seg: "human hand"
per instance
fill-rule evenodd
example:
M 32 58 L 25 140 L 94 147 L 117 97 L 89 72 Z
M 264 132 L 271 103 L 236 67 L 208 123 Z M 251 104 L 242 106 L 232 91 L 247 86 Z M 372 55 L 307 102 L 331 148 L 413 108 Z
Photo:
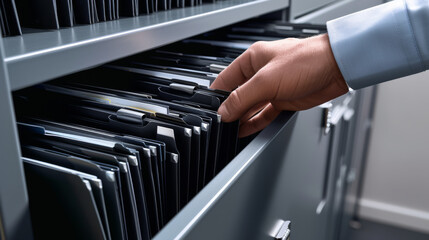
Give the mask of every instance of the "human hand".
M 326 34 L 304 39 L 295 39 L 291 38 L 269 42 L 258 42 L 254 44 L 234 61 L 223 71 L 219 75 L 210 88 L 230 91 L 234 90 L 217 111 L 222 117 L 222 121 L 229 122 L 241 119 L 239 137 L 248 136 L 264 128 L 277 117 L 282 110 L 288 110 L 295 111 L 309 109 L 348 92 L 348 87 L 338 67 L 330 47 L 328 35 Z

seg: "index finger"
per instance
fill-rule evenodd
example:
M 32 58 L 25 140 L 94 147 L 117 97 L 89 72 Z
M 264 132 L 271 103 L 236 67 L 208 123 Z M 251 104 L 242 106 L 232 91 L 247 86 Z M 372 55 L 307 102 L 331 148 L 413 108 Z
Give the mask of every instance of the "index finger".
M 221 72 L 216 79 L 209 88 L 215 89 L 219 89 L 227 91 L 231 91 L 243 84 L 252 77 L 253 77 L 258 70 L 262 67 L 257 62 L 258 56 L 255 56 L 255 48 L 253 44 L 252 46 L 231 63 L 228 67 Z M 261 56 L 258 57 L 261 59 Z

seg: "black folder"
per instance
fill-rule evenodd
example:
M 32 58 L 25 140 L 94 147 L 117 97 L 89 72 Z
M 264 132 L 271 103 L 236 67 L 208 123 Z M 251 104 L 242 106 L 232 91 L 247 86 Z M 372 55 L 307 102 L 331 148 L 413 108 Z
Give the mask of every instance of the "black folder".
M 92 0 L 73 0 L 73 9 L 75 20 L 77 24 L 91 24 L 93 20 L 92 18 L 91 9 L 91 5 L 90 1 Z
M 73 1 L 71 0 L 58 0 L 56 1 L 58 20 L 60 28 L 61 27 L 72 27 L 74 24 L 74 18 L 73 5 Z
M 29 197 L 29 202 L 35 238 L 40 239 L 107 239 L 103 227 L 93 194 L 90 181 L 100 181 L 95 176 L 72 170 L 55 165 L 27 158 L 23 158 L 25 174 Z
M 122 223 L 119 201 L 114 201 L 119 199 L 119 195 L 116 189 L 117 184 L 115 179 L 111 177 L 114 173 L 113 171 L 104 169 L 102 166 L 88 160 L 66 154 L 53 150 L 27 145 L 23 145 L 22 150 L 24 157 L 35 159 L 43 159 L 43 162 L 49 163 L 87 173 L 98 177 L 104 185 L 101 186 L 93 186 L 92 190 L 99 214 L 105 231 L 106 239 L 111 239 L 110 231 L 112 231 L 112 235 L 118 239 L 124 239 L 125 236 L 122 233 L 123 224 Z M 117 232 L 121 233 L 118 236 Z M 97 190 L 102 192 L 100 194 Z M 109 218 L 110 224 L 108 221 Z
M 57 5 L 56 0 L 37 1 L 29 0 L 16 0 L 16 5 L 21 24 L 25 27 L 32 27 L 48 29 L 59 29 L 59 25 L 57 13 Z
M 148 14 L 150 13 L 149 8 L 149 1 L 151 0 L 140 0 L 139 3 L 139 14 Z
M 0 1 L 0 16 L 2 35 L 5 36 L 21 35 L 22 33 L 20 23 L 18 16 L 16 7 L 15 2 L 14 0 L 4 0 Z

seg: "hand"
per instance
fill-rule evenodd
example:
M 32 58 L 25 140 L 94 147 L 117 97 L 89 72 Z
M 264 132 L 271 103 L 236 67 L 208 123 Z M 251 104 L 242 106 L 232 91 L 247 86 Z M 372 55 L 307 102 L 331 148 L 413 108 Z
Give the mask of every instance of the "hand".
M 240 119 L 241 122 L 239 136 L 243 137 L 254 133 L 264 128 L 277 117 L 282 110 L 288 110 L 295 111 L 309 109 L 348 92 L 348 88 L 338 67 L 330 47 L 328 35 L 326 34 L 304 39 L 294 39 L 290 38 L 271 42 L 258 42 L 254 44 L 220 73 L 210 88 L 230 91 L 234 90 L 228 98 L 220 107 L 218 111 L 222 117 L 222 121 L 228 122 Z

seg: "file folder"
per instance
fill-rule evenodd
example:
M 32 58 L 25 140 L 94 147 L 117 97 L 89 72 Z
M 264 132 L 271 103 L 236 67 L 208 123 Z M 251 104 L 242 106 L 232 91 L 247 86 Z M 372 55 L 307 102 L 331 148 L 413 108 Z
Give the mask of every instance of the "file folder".
M 107 171 L 100 166 L 82 158 L 72 156 L 56 151 L 33 146 L 24 145 L 22 148 L 23 154 L 26 157 L 34 159 L 43 159 L 43 162 L 49 163 L 75 170 L 94 175 L 100 179 L 104 184 L 102 188 L 98 185 L 91 184 L 94 197 L 103 227 L 105 231 L 106 239 L 111 239 L 110 226 L 112 226 L 112 231 L 115 232 L 117 225 L 116 220 L 111 213 L 112 222 L 108 223 L 107 209 L 112 213 L 119 209 L 117 203 L 111 207 L 109 200 L 111 199 L 115 200 L 118 196 L 112 196 L 110 190 L 109 183 L 116 179 L 110 177 L 114 175 L 114 171 Z M 118 239 L 124 238 L 121 234 Z M 113 194 L 118 193 L 113 190 Z M 106 196 L 106 202 L 104 196 Z
M 53 239 L 57 238 L 66 239 L 107 239 L 103 227 L 93 193 L 91 181 L 95 184 L 101 184 L 100 180 L 94 176 L 43 162 L 27 158 L 23 158 L 24 167 L 29 196 L 30 209 L 34 230 L 34 234 L 37 239 Z

